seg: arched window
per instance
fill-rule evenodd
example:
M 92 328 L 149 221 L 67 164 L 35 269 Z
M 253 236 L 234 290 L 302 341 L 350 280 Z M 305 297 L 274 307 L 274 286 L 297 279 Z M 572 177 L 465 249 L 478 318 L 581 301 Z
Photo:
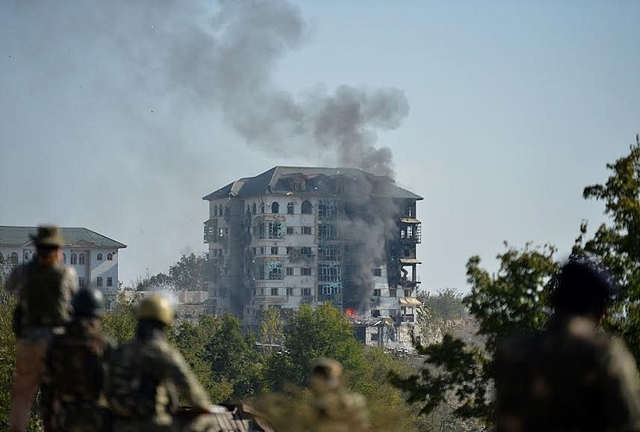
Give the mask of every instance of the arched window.
M 279 213 L 279 203 L 277 202 L 273 202 L 271 206 L 271 210 L 272 214 L 276 214 Z
M 294 204 L 293 202 L 289 202 L 287 205 L 287 214 L 294 214 Z
M 247 204 L 246 213 L 246 214 L 250 214 L 251 212 L 250 206 L 248 205 Z
M 65 265 L 67 261 L 67 257 L 65 253 L 63 253 L 63 262 Z
M 72 252 L 70 260 L 70 264 L 77 264 L 77 256 L 74 252 L 73 254 Z
M 265 213 L 265 207 L 264 203 L 261 203 L 260 208 L 260 213 L 263 214 Z
M 12 252 L 9 258 L 9 262 L 13 264 L 18 264 L 18 254 L 16 252 Z
M 107 256 L 107 260 L 110 261 L 114 260 L 113 259 L 113 254 L 109 253 Z
M 219 209 L 217 205 L 214 205 L 214 216 L 218 216 L 219 214 Z
M 85 257 L 84 253 L 80 253 L 79 256 L 79 264 L 85 264 Z
M 252 208 L 252 213 L 255 215 L 257 212 L 257 208 L 256 203 L 253 203 Z
M 102 261 L 103 259 L 103 255 L 100 253 L 98 253 L 96 258 L 98 262 L 99 261 Z
M 311 214 L 312 212 L 312 207 L 311 203 L 307 200 L 305 200 L 301 205 L 301 213 L 304 214 Z
M 29 252 L 25 251 L 24 254 L 24 261 L 28 261 L 29 259 Z

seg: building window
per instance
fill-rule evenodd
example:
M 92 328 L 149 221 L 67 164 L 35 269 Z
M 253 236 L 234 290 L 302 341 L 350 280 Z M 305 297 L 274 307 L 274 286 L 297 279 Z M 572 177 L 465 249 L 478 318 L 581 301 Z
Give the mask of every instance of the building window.
M 380 268 L 375 268 L 373 269 L 372 270 L 373 276 L 380 277 L 382 276 L 382 269 Z
M 271 247 L 271 255 L 278 255 L 278 247 Z
M 255 215 L 257 212 L 257 207 L 256 203 L 253 203 L 252 206 L 252 213 Z
M 251 213 L 251 210 L 249 205 L 247 205 L 246 212 L 247 215 Z
M 266 204 L 262 203 L 260 205 L 260 213 L 263 214 L 265 213 L 265 205 Z
M 280 222 L 269 222 L 268 225 L 268 238 L 271 239 L 282 239 L 283 237 L 283 224 Z
M 333 295 L 340 294 L 340 286 L 338 285 L 329 284 L 325 284 L 320 286 L 320 294 L 325 295 Z
M 82 265 L 85 264 L 85 257 L 84 253 L 80 253 L 79 256 L 78 263 Z
M 85 278 L 83 277 L 79 277 L 79 286 L 80 288 L 84 288 L 85 286 Z
M 305 296 L 310 296 L 311 294 L 311 288 L 302 288 L 302 295 Z
M 318 227 L 318 237 L 321 238 L 332 239 L 337 237 L 337 231 L 333 224 L 319 224 Z
M 15 252 L 13 252 L 9 257 L 9 263 L 14 264 L 18 264 L 18 254 Z
M 29 252 L 24 252 L 24 261 L 28 261 L 29 259 Z
M 102 287 L 103 283 L 103 278 L 101 277 L 97 277 L 97 282 L 96 284 L 98 287 Z
M 63 262 L 65 265 L 67 261 L 67 257 L 66 254 L 63 253 Z
M 312 214 L 312 207 L 311 203 L 307 200 L 305 200 L 301 205 L 301 214 Z
M 321 249 L 319 246 L 319 253 L 321 260 L 328 261 L 337 261 L 339 258 L 339 251 L 337 246 L 333 245 L 329 245 L 327 246 L 323 246 Z
M 294 204 L 293 202 L 289 202 L 287 205 L 287 214 L 294 214 Z
M 113 285 L 113 278 L 111 277 L 107 277 L 107 285 L 108 287 L 112 287 Z
M 390 297 L 397 297 L 397 289 L 391 289 L 390 287 L 389 293 Z
M 302 234 L 305 235 L 311 235 L 312 233 L 312 228 L 310 227 L 302 227 Z
M 107 256 L 107 260 L 110 261 L 114 260 L 113 259 L 113 254 L 109 253 Z
M 98 253 L 96 258 L 98 262 L 99 261 L 102 261 L 103 259 L 103 255 L 100 253 Z
M 381 295 L 381 289 L 374 289 L 373 292 L 373 296 L 375 296 L 380 297 Z
M 271 291 L 270 289 L 271 296 L 277 296 L 278 294 L 278 288 L 271 288 Z
M 274 214 L 278 214 L 279 212 L 279 203 L 277 202 L 273 202 L 271 206 L 271 213 Z
M 301 247 L 300 250 L 300 255 L 305 256 L 310 256 L 312 253 L 311 247 Z
M 284 276 L 282 270 L 282 261 L 269 261 L 266 263 L 267 271 L 267 278 L 270 280 L 282 280 Z
M 302 268 L 301 269 L 301 275 L 304 276 L 310 276 L 311 274 L 311 268 L 304 267 Z
M 294 275 L 293 268 L 291 267 L 286 267 L 286 275 L 288 276 L 292 276 Z
M 294 294 L 294 288 L 290 287 L 287 287 L 286 290 L 286 295 L 289 296 L 293 296 Z
M 294 233 L 294 227 L 287 227 L 287 234 L 289 235 L 293 235 Z
M 72 252 L 70 262 L 72 265 L 77 264 L 77 256 L 74 252 L 73 254 Z
M 318 264 L 318 281 L 327 282 L 339 282 L 342 280 L 341 276 L 341 272 L 342 268 L 339 264 Z
M 411 290 L 404 290 L 404 296 L 407 297 L 411 297 Z

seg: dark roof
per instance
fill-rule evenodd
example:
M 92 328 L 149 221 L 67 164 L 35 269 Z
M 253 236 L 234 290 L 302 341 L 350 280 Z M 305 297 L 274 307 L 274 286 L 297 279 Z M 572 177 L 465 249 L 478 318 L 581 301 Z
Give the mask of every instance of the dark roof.
M 61 227 L 62 235 L 67 242 L 67 246 L 71 246 L 77 242 L 84 241 L 92 244 L 97 247 L 112 248 L 127 248 L 125 244 L 116 241 L 94 231 L 84 228 L 76 228 L 78 227 L 67 228 Z M 0 226 L 0 245 L 25 245 L 31 242 L 31 235 L 35 235 L 37 231 L 37 227 L 10 226 Z
M 268 194 L 305 193 L 305 191 L 293 191 L 285 185 L 289 183 L 280 181 L 298 175 L 304 176 L 307 182 L 321 186 L 325 182 L 338 177 L 344 177 L 356 180 L 366 180 L 372 183 L 376 182 L 388 184 L 393 187 L 386 187 L 384 192 L 380 192 L 376 194 L 393 198 L 422 200 L 423 198 L 407 190 L 397 186 L 391 177 L 384 176 L 376 176 L 359 169 L 353 168 L 300 167 L 277 166 L 257 176 L 239 179 L 203 197 L 203 201 L 236 196 L 245 197 L 258 196 Z M 311 191 L 320 193 L 317 187 Z

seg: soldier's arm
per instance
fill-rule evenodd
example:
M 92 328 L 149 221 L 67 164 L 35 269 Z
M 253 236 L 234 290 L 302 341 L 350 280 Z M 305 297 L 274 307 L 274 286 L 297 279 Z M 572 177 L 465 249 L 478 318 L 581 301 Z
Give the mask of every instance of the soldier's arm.
M 167 357 L 166 365 L 168 377 L 173 381 L 177 388 L 186 399 L 196 408 L 207 409 L 211 404 L 208 395 L 180 353 L 176 350 L 172 350 L 166 353 Z
M 606 393 L 604 399 L 607 422 L 614 430 L 635 431 L 640 431 L 640 380 L 635 360 L 621 339 L 613 339 L 611 343 L 607 357 L 605 388 Z

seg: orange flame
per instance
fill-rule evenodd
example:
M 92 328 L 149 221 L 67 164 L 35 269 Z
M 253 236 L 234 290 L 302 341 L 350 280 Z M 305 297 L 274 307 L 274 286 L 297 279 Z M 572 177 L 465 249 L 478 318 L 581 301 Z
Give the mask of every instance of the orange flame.
M 345 308 L 345 314 L 350 317 L 357 317 L 357 311 L 354 309 L 347 308 L 346 310 Z

